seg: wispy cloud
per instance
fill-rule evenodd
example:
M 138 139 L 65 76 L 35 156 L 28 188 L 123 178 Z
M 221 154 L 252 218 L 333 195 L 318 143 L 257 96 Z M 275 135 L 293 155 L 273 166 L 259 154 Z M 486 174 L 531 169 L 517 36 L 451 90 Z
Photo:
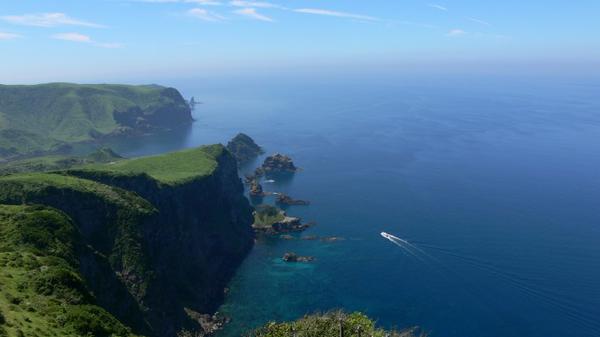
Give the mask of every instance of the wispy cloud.
M 235 0 L 229 2 L 229 5 L 236 7 L 255 8 L 269 8 L 282 9 L 286 9 L 285 7 L 280 5 L 268 2 L 250 1 Z
M 54 39 L 72 42 L 89 44 L 98 47 L 115 49 L 113 48 L 120 48 L 124 45 L 117 43 L 105 43 L 94 41 L 90 36 L 79 33 L 73 32 L 67 33 L 61 33 L 52 35 L 51 38 Z
M 468 33 L 467 32 L 461 29 L 451 29 L 446 35 L 450 37 L 459 37 L 464 35 Z
M 251 18 L 256 20 L 268 22 L 272 22 L 275 21 L 271 18 L 265 15 L 258 13 L 256 9 L 252 8 L 242 8 L 244 9 L 234 10 L 233 13 Z
M 491 26 L 491 24 L 489 22 L 479 19 L 471 17 L 468 17 L 467 20 L 487 26 Z
M 16 39 L 22 37 L 21 35 L 17 34 L 4 32 L 0 32 L 0 40 L 11 40 Z
M 379 19 L 375 17 L 370 16 L 351 13 L 336 11 L 323 9 L 307 8 L 302 8 L 300 9 L 294 9 L 293 12 L 318 15 L 337 17 L 346 18 L 370 21 L 379 21 Z
M 134 2 L 156 3 L 191 3 L 199 5 L 213 6 L 217 6 L 222 5 L 222 2 L 214 0 L 134 0 Z
M 88 36 L 83 34 L 77 33 L 62 33 L 58 34 L 55 34 L 51 36 L 54 39 L 69 41 L 74 42 L 87 43 L 91 43 L 92 39 Z
M 214 13 L 203 8 L 192 8 L 194 9 L 190 9 L 187 13 L 188 15 L 201 20 L 211 22 L 216 22 L 225 20 L 226 19 L 222 16 L 216 13 Z
M 103 28 L 106 26 L 90 22 L 69 17 L 69 16 L 64 13 L 34 13 L 36 14 L 12 15 L 4 16 L 0 17 L 1 20 L 14 24 L 42 27 L 52 27 L 65 25 L 78 26 L 97 28 Z
M 429 4 L 426 6 L 428 6 L 435 9 L 443 11 L 448 11 L 448 8 L 445 7 L 441 5 L 437 4 Z

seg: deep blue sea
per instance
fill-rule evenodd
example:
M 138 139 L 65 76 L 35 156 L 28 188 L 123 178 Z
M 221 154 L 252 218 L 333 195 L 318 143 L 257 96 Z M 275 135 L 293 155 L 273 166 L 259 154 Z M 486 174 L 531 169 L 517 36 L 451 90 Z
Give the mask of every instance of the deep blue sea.
M 191 128 L 116 146 L 126 156 L 144 155 L 228 140 L 241 130 L 254 138 L 269 154 L 279 152 L 290 155 L 302 170 L 291 180 L 263 184 L 267 191 L 284 192 L 295 198 L 311 200 L 311 206 L 290 206 L 288 213 L 318 224 L 301 235 L 338 236 L 346 240 L 330 243 L 302 240 L 260 240 L 233 280 L 223 311 L 233 320 L 220 337 L 239 336 L 241 332 L 271 320 L 291 320 L 308 313 L 339 308 L 364 311 L 385 327 L 421 326 L 434 337 L 503 337 L 600 336 L 600 80 L 552 77 L 537 78 L 486 76 L 310 76 L 295 76 L 180 80 L 169 84 L 203 102 L 195 112 L 196 121 Z M 288 251 L 316 257 L 315 263 L 286 265 L 280 258 Z M 410 242 L 412 254 L 380 236 L 382 230 Z

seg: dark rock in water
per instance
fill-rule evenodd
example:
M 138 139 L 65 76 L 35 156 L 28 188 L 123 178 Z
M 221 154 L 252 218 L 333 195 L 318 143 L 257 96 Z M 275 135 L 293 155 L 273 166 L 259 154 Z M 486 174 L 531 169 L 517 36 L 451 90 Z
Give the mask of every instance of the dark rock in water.
M 240 133 L 230 141 L 229 141 L 226 147 L 234 156 L 239 163 L 244 163 L 254 159 L 258 156 L 264 153 L 261 147 L 256 144 L 252 138 L 242 133 Z
M 267 157 L 261 167 L 257 168 L 255 172 L 256 176 L 260 176 L 267 175 L 267 176 L 283 174 L 290 174 L 295 173 L 298 169 L 294 164 L 291 158 L 285 155 L 279 154 L 274 154 L 274 155 Z
M 285 253 L 282 259 L 286 262 L 311 262 L 315 260 L 315 258 L 311 256 L 300 256 L 295 253 L 291 252 Z
M 251 197 L 261 197 L 265 196 L 265 192 L 264 192 L 262 187 L 260 183 L 257 182 L 259 181 L 254 180 L 251 184 L 251 185 L 249 193 Z
M 301 200 L 296 200 L 285 194 L 281 193 L 282 194 L 278 194 L 276 199 L 276 203 L 280 205 L 309 205 L 310 203 L 309 201 Z
M 244 177 L 244 183 L 249 185 L 256 181 L 257 181 L 257 177 L 255 175 L 251 175 L 247 174 Z

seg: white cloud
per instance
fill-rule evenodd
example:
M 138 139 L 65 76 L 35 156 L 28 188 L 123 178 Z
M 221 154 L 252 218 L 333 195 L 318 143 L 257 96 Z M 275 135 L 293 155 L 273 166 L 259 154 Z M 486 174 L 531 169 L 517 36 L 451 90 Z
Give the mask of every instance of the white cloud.
M 76 42 L 85 43 L 90 43 L 93 41 L 92 40 L 89 36 L 78 33 L 61 33 L 59 34 L 55 34 L 51 36 L 54 39 Z
M 213 22 L 222 21 L 226 19 L 224 17 L 220 15 L 207 10 L 203 8 L 193 8 L 188 11 L 187 14 L 191 16 L 205 21 Z
M 84 43 L 92 45 L 97 47 L 114 49 L 123 47 L 123 45 L 118 43 L 103 43 L 94 41 L 90 36 L 74 32 L 68 33 L 61 33 L 52 35 L 51 38 L 61 40 L 79 43 Z
M 322 9 L 306 8 L 297 9 L 293 10 L 295 12 L 309 14 L 328 16 L 356 19 L 360 20 L 373 21 L 379 21 L 379 19 L 371 16 L 362 15 L 350 13 Z
M 467 32 L 461 29 L 452 29 L 445 35 L 452 37 L 459 37 L 464 35 L 468 33 Z
M 90 22 L 72 18 L 63 13 L 37 13 L 35 14 L 13 15 L 0 17 L 4 21 L 15 24 L 42 27 L 52 27 L 64 25 L 80 26 L 96 28 L 103 28 L 106 26 Z
M 9 40 L 16 39 L 21 37 L 21 35 L 10 33 L 4 32 L 0 32 L 0 40 Z
M 273 19 L 267 16 L 261 14 L 256 11 L 256 9 L 252 8 L 244 8 L 237 10 L 233 11 L 233 13 L 251 18 L 256 20 L 268 22 L 273 22 Z
M 491 26 L 491 24 L 490 23 L 476 18 L 470 17 L 468 18 L 467 19 L 473 22 L 481 24 L 487 26 Z
M 247 1 L 239 0 L 235 0 L 229 2 L 230 5 L 236 7 L 257 8 L 271 8 L 282 9 L 286 9 L 285 7 L 275 4 L 268 2 Z
M 429 7 L 439 10 L 443 11 L 447 11 L 449 10 L 445 7 L 438 4 L 428 4 Z

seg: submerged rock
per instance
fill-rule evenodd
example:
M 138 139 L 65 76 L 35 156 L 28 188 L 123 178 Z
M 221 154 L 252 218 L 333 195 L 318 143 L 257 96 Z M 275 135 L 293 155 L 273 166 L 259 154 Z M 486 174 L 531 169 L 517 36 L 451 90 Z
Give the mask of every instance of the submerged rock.
M 278 194 L 276 199 L 276 203 L 280 205 L 309 205 L 310 203 L 309 201 L 301 200 L 294 199 L 287 195 L 282 193 Z
M 311 256 L 300 256 L 293 252 L 287 252 L 289 253 L 285 253 L 282 259 L 286 262 L 311 262 L 315 260 L 315 258 Z
M 240 133 L 227 143 L 227 150 L 231 152 L 238 162 L 239 163 L 245 163 L 254 159 L 258 156 L 264 153 L 261 147 L 256 144 L 252 138 L 247 135 L 243 133 Z
M 334 242 L 341 241 L 345 240 L 345 239 L 341 237 L 332 236 L 330 237 L 322 237 L 321 240 L 323 242 Z

